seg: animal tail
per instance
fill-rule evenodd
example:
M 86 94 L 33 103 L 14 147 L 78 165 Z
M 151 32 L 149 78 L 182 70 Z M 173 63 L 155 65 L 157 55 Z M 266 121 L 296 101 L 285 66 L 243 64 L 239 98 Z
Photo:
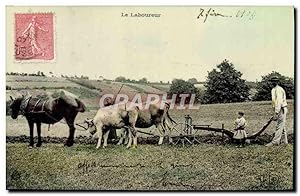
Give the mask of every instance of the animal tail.
M 162 122 L 163 124 L 162 125 L 164 126 L 162 126 L 165 131 L 166 131 L 166 122 L 165 117 Z
M 170 132 L 171 128 L 169 124 L 164 117 L 163 122 L 163 126 L 162 127 L 166 133 L 169 129 Z
M 78 112 L 82 112 L 82 113 L 86 111 L 86 106 L 85 105 L 81 100 L 77 99 L 76 98 L 77 105 L 78 103 L 77 110 Z
M 177 124 L 177 122 L 173 119 L 171 117 L 168 111 L 169 111 L 170 107 L 170 104 L 166 102 L 164 103 L 167 105 L 166 110 L 166 114 L 168 118 L 171 122 L 173 124 Z
M 84 103 L 78 98 L 73 96 L 65 95 L 63 95 L 58 98 L 57 97 L 58 101 L 59 101 L 65 105 L 70 106 L 76 110 L 76 111 L 80 112 L 84 112 L 86 111 L 86 107 Z

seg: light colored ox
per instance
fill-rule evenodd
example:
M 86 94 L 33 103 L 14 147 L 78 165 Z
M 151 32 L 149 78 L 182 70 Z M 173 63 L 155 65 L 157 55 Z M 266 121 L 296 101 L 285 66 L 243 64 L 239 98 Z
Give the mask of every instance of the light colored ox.
M 108 106 L 98 109 L 97 113 L 93 119 L 88 119 L 85 121 L 88 125 L 89 132 L 93 135 L 97 132 L 98 136 L 98 142 L 96 148 L 98 149 L 101 145 L 103 136 L 103 147 L 104 149 L 107 145 L 108 136 L 111 129 L 120 129 L 125 127 L 125 126 L 129 128 L 129 136 L 130 134 L 128 145 L 127 143 L 127 148 L 131 147 L 133 139 L 133 147 L 137 147 L 137 138 L 135 128 L 135 124 L 138 117 L 138 112 L 139 110 L 137 106 L 129 108 L 128 103 L 124 104 L 118 104 L 117 106 L 113 105 Z

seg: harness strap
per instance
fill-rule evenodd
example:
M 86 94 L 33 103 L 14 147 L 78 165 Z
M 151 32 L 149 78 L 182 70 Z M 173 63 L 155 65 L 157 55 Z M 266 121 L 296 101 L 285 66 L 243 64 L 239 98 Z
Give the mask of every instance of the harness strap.
M 41 100 L 40 98 L 35 104 L 32 110 L 32 112 L 34 112 L 36 107 Z
M 45 100 L 42 105 L 41 111 L 37 111 L 37 112 L 34 111 L 37 106 L 41 100 L 40 98 L 35 104 L 33 108 L 34 109 L 29 112 L 30 113 L 44 113 L 50 118 L 55 121 L 59 122 L 63 124 L 69 124 L 67 123 L 61 122 L 49 114 L 45 111 L 45 104 L 50 100 Z M 20 107 L 20 111 L 22 115 L 25 115 L 25 110 L 27 107 L 31 98 L 33 97 L 31 96 L 26 96 L 22 101 Z M 87 128 L 86 128 L 78 123 L 74 124 L 84 129 L 85 130 L 89 129 Z M 51 124 L 48 124 L 48 131 L 50 131 Z
M 42 111 L 44 111 L 44 107 L 46 103 L 48 100 L 45 100 L 42 105 Z
M 45 112 L 44 108 L 45 110 L 45 104 L 46 104 L 48 100 L 46 100 L 42 103 L 41 110 L 37 111 L 35 111 L 35 110 L 37 106 L 42 100 L 40 98 L 35 104 L 33 108 L 30 113 L 44 113 Z
M 25 113 L 25 111 L 31 98 L 31 96 L 28 96 L 24 98 L 23 99 L 20 106 L 20 111 L 23 116 Z

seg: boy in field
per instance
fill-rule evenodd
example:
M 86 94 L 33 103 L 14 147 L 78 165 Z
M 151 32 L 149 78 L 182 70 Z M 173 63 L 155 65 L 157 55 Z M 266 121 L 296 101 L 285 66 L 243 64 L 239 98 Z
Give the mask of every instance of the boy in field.
M 244 117 L 244 113 L 242 112 L 238 112 L 238 116 L 234 123 L 235 127 L 234 129 L 235 131 L 233 138 L 234 139 L 235 139 L 238 145 L 240 145 L 236 147 L 243 147 L 245 143 L 247 135 L 245 129 L 246 125 L 246 121 Z

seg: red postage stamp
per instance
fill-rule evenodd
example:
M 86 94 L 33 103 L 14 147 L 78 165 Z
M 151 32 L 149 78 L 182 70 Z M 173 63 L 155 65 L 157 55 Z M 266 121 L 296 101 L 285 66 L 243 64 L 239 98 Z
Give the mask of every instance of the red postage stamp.
M 15 60 L 53 60 L 55 55 L 54 38 L 54 18 L 53 13 L 19 13 L 15 15 Z

